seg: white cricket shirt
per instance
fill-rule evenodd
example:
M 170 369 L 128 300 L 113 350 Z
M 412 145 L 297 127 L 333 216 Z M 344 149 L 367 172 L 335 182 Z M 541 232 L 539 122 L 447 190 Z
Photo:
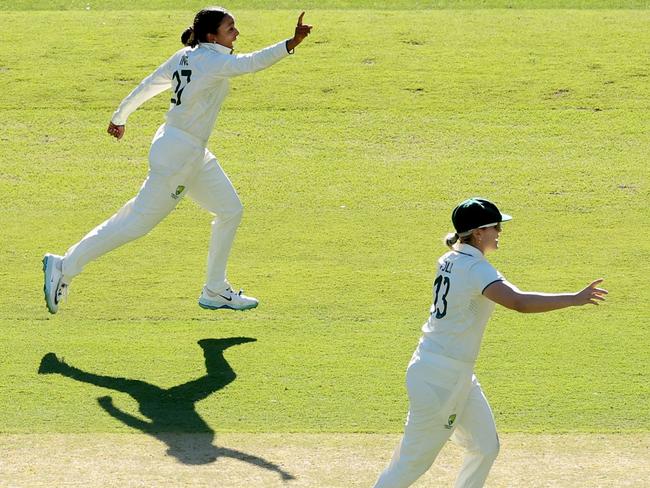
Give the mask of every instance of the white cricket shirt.
M 124 125 L 129 115 L 147 100 L 167 89 L 172 89 L 170 107 L 166 115 L 166 123 L 195 137 L 205 145 L 213 129 L 218 113 L 229 88 L 229 78 L 265 69 L 287 56 L 286 41 L 283 41 L 251 54 L 233 55 L 231 49 L 218 44 L 208 43 L 199 43 L 195 48 L 185 47 L 177 52 L 137 86 L 121 103 L 113 115 L 112 122 L 117 125 Z
M 481 293 L 491 283 L 504 280 L 503 276 L 487 261 L 479 250 L 468 244 L 456 244 L 452 250 L 439 258 L 437 275 L 433 287 L 433 303 L 431 307 L 429 320 L 423 325 L 424 338 L 430 351 L 464 362 L 472 363 L 476 361 L 485 327 L 496 305 Z

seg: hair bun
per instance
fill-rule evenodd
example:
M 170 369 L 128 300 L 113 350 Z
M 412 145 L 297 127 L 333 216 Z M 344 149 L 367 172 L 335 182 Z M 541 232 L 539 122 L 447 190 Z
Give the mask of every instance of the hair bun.
M 444 241 L 445 245 L 446 245 L 450 248 L 459 240 L 459 236 L 458 233 L 449 233 L 445 236 Z
M 190 26 L 183 32 L 181 36 L 181 40 L 182 44 L 186 46 L 190 46 L 194 44 L 195 43 L 194 38 L 194 31 L 193 26 Z

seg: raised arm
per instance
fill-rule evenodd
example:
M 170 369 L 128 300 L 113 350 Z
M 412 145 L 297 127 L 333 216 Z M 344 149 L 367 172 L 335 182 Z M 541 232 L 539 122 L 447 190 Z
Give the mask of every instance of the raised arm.
M 222 77 L 233 77 L 262 70 L 269 67 L 284 58 L 308 36 L 313 26 L 311 25 L 303 24 L 304 11 L 299 16 L 295 30 L 294 37 L 280 42 L 261 50 L 252 53 L 239 55 L 226 55 L 221 58 L 219 63 L 214 67 L 216 75 Z
M 303 20 L 305 12 L 303 11 L 300 15 L 298 19 L 293 38 L 286 41 L 286 47 L 289 52 L 293 51 L 310 33 L 313 26 L 308 24 L 303 24 Z
M 506 281 L 498 281 L 491 284 L 483 291 L 483 295 L 494 302 L 507 308 L 523 313 L 540 313 L 575 306 L 590 304 L 598 305 L 598 301 L 604 301 L 607 290 L 597 287 L 604 279 L 597 279 L 578 292 L 557 294 L 534 292 L 523 292 L 514 285 Z

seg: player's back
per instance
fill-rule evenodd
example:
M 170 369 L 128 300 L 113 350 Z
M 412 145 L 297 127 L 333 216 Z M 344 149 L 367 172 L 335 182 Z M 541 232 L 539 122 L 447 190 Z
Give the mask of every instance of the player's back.
M 184 48 L 177 52 L 170 60 L 170 66 L 172 82 L 171 104 L 166 117 L 167 123 L 196 137 L 205 143 L 211 133 L 221 106 L 228 92 L 229 84 L 229 78 L 218 76 L 218 67 L 225 61 L 219 58 L 230 55 L 202 45 L 192 48 Z
M 481 294 L 489 284 L 503 279 L 496 269 L 486 260 L 478 249 L 466 244 L 461 244 L 439 258 L 437 274 L 433 284 L 433 299 L 429 319 L 424 325 L 422 329 L 427 340 L 438 353 L 466 362 L 474 362 L 478 354 L 484 330 L 495 304 Z

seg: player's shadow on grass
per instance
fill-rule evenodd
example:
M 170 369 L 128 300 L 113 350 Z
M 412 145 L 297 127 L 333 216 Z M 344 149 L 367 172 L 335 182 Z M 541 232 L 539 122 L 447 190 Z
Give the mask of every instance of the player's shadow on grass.
M 140 413 L 150 421 L 146 421 L 122 410 L 114 405 L 110 396 L 104 396 L 97 399 L 98 403 L 109 415 L 131 427 L 157 438 L 168 446 L 167 453 L 185 464 L 197 465 L 210 463 L 221 457 L 230 457 L 276 472 L 285 480 L 295 479 L 293 476 L 276 465 L 257 456 L 236 450 L 213 445 L 215 432 L 196 411 L 195 404 L 234 381 L 237 376 L 223 355 L 224 350 L 232 346 L 254 341 L 257 339 L 242 337 L 217 339 L 204 339 L 197 342 L 203 350 L 207 374 L 195 380 L 166 389 L 138 380 L 100 375 L 87 372 L 68 364 L 52 353 L 48 353 L 42 358 L 38 372 L 42 374 L 58 374 L 75 380 L 126 393 L 138 402 Z

